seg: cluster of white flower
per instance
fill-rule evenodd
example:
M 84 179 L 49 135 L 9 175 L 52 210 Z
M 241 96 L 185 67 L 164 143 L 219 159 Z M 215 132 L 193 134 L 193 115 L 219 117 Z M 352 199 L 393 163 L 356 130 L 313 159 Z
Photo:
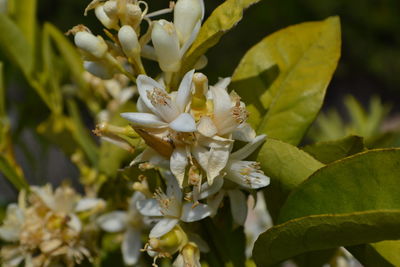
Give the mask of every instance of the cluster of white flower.
M 90 240 L 86 239 L 84 233 L 90 226 L 90 218 L 100 211 L 106 206 L 103 200 L 95 198 L 81 198 L 70 186 L 62 186 L 53 191 L 51 185 L 47 185 L 43 187 L 31 186 L 29 194 L 24 190 L 19 193 L 18 204 L 13 203 L 8 206 L 6 216 L 2 226 L 0 228 L 0 238 L 10 244 L 2 246 L 0 253 L 2 266 L 19 266 L 23 261 L 26 266 L 54 266 L 55 263 L 63 263 L 67 266 L 73 266 L 77 263 L 82 262 L 85 258 L 91 260 Z
M 147 182 L 149 178 L 143 177 L 133 185 L 134 193 L 130 200 L 128 211 L 111 211 L 96 218 L 97 225 L 104 231 L 123 234 L 121 247 L 125 264 L 137 264 L 141 250 L 146 251 L 154 260 L 155 266 L 157 258 L 178 256 L 174 259 L 174 267 L 200 266 L 200 251 L 206 252 L 209 248 L 203 239 L 192 232 L 192 223 L 216 215 L 225 196 L 229 198 L 232 216 L 236 224 L 243 225 L 247 215 L 247 192 L 267 186 L 270 179 L 261 171 L 258 162 L 246 160 L 265 140 L 265 135 L 258 136 L 247 122 L 248 115 L 245 104 L 234 91 L 228 92 L 230 78 L 221 79 L 211 87 L 205 74 L 191 70 L 182 77 L 179 86 L 174 87 L 172 80 L 179 78 L 185 53 L 198 36 L 204 14 L 204 0 L 179 0 L 166 9 L 149 14 L 146 2 L 134 0 L 94 0 L 85 11 L 94 9 L 97 17 L 105 27 L 105 31 L 111 41 L 105 41 L 102 37 L 93 35 L 84 25 L 75 26 L 71 31 L 75 36 L 75 43 L 82 53 L 87 71 L 103 79 L 109 79 L 122 74 L 130 79 L 138 91 L 137 112 L 122 113 L 121 116 L 129 121 L 132 128 L 148 146 L 132 161 L 131 165 L 139 164 L 141 170 L 154 168 L 159 172 L 164 188 L 156 188 L 153 193 Z M 147 76 L 140 57 L 156 60 L 163 73 L 155 80 Z M 168 12 L 173 12 L 174 22 L 150 19 Z M 202 67 L 206 61 L 204 56 L 192 68 Z M 145 232 L 150 237 L 143 247 L 141 237 Z M 88 252 L 78 249 L 82 255 L 88 256 Z M 96 131 L 101 135 L 104 124 Z M 105 137 L 112 142 L 112 134 Z M 121 89 L 114 98 L 119 99 Z M 142 21 L 147 21 L 147 27 L 142 25 Z

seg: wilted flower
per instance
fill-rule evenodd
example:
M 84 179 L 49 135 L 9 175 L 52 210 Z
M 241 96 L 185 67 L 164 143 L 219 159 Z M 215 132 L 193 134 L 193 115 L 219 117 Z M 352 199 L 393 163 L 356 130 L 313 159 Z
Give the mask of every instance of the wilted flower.
M 24 190 L 20 193 L 18 206 L 14 204 L 9 205 L 6 218 L 0 229 L 0 237 L 6 241 L 14 243 L 6 246 L 1 249 L 2 258 L 4 266 L 17 266 L 24 260 L 26 266 L 47 266 L 59 262 L 63 262 L 68 266 L 72 266 L 76 263 L 80 263 L 85 258 L 90 258 L 90 251 L 86 244 L 82 234 L 83 228 L 82 223 L 77 214 L 83 212 L 96 212 L 104 206 L 104 202 L 100 199 L 92 198 L 82 198 L 71 188 L 67 186 L 58 187 L 53 193 L 52 186 L 48 185 L 43 187 L 31 186 L 31 192 L 26 200 Z

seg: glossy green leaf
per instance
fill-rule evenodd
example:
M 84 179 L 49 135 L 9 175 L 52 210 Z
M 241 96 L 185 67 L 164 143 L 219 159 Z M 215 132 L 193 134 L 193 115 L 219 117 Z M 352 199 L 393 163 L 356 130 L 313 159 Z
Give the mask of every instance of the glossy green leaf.
M 4 54 L 20 68 L 26 77 L 30 77 L 33 67 L 34 56 L 32 48 L 20 29 L 18 27 L 10 18 L 3 14 L 0 14 L 0 48 Z
M 249 110 L 252 114 L 250 122 L 253 126 L 258 128 L 258 132 L 265 133 L 269 136 L 295 145 L 299 143 L 309 126 L 314 120 L 322 105 L 326 89 L 331 79 L 339 58 L 341 45 L 340 24 L 338 17 L 331 17 L 323 21 L 302 23 L 279 31 L 267 37 L 248 51 L 233 74 L 233 83 L 230 88 L 236 90 L 246 103 L 250 103 Z
M 381 150 L 372 150 L 355 155 L 335 162 L 317 171 L 307 180 L 293 191 L 282 208 L 278 222 L 282 223 L 292 219 L 311 215 L 322 214 L 336 214 L 370 210 L 389 209 L 400 209 L 400 196 L 398 188 L 400 180 L 400 149 L 383 149 Z
M 383 241 L 375 243 L 359 245 L 358 246 L 346 247 L 364 266 L 369 267 L 379 266 L 380 267 L 385 267 L 400 266 L 400 241 L 388 240 L 390 241 Z
M 272 217 L 275 218 L 281 206 L 290 192 L 310 176 L 314 172 L 324 166 L 324 165 L 305 152 L 296 147 L 278 140 L 268 138 L 261 148 L 256 161 L 260 162 L 262 170 L 271 178 L 271 184 L 264 190 Z
M 358 136 L 348 136 L 348 137 L 341 139 L 333 141 L 320 142 L 303 147 L 302 150 L 308 153 L 321 162 L 327 164 L 332 162 L 349 156 L 363 151 L 365 149 L 364 146 L 363 138 Z
M 257 266 L 270 266 L 297 255 L 309 251 L 333 248 L 340 246 L 344 246 L 360 244 L 390 239 L 400 239 L 400 233 L 399 229 L 400 221 L 400 210 L 371 210 L 369 211 L 339 214 L 334 215 L 330 214 L 309 216 L 290 220 L 282 224 L 277 225 L 271 228 L 261 235 L 256 242 L 253 252 L 253 256 Z
M 242 19 L 244 10 L 250 6 L 260 1 L 261 0 L 227 0 L 218 7 L 217 7 L 205 22 L 201 28 L 199 33 L 195 41 L 187 52 L 185 57 L 183 60 L 183 69 L 180 73 L 185 73 L 192 68 L 200 57 L 207 52 L 207 50 L 217 44 L 220 39 L 225 33 L 231 29 Z

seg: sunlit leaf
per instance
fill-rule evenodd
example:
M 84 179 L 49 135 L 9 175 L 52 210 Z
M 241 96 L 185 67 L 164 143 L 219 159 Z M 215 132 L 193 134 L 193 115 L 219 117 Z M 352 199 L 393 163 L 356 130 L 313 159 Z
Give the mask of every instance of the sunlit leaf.
M 254 127 L 258 127 L 258 132 L 267 134 L 271 137 L 293 144 L 298 144 L 321 108 L 327 87 L 335 69 L 340 55 L 341 40 L 340 31 L 340 23 L 338 17 L 331 17 L 323 21 L 302 23 L 279 31 L 267 37 L 248 51 L 235 71 L 232 78 L 233 82 L 231 88 L 237 91 L 249 105 L 249 109 L 251 113 L 250 122 Z
M 303 150 L 321 162 L 326 164 L 357 153 L 361 152 L 365 149 L 364 147 L 363 138 L 358 136 L 350 136 L 345 138 L 333 141 L 320 142 L 303 147 L 302 150 Z
M 33 47 L 35 47 L 36 27 L 36 14 L 37 0 L 18 0 L 18 2 L 15 6 L 16 10 L 15 11 L 15 20 L 17 24 L 21 30 L 29 44 Z
M 353 212 L 358 211 L 388 209 L 400 209 L 400 195 L 398 190 L 400 166 L 400 149 L 387 149 L 383 150 L 372 150 L 358 154 L 335 162 L 316 172 L 295 190 L 291 193 L 281 211 L 279 218 L 279 224 L 292 219 L 310 215 L 323 214 L 336 214 Z
M 291 145 L 269 137 L 262 147 L 257 158 L 258 162 L 260 162 L 262 170 L 271 178 L 271 183 L 265 190 L 265 194 L 272 217 L 275 218 L 281 206 L 290 192 L 310 176 L 314 172 L 324 166 L 324 165 L 305 152 Z
M 257 266 L 271 266 L 284 260 L 305 252 L 310 251 L 333 248 L 343 246 L 360 244 L 390 239 L 396 239 L 400 238 L 400 233 L 398 230 L 400 223 L 400 210 L 374 210 L 359 212 L 338 214 L 334 215 L 330 214 L 308 216 L 290 220 L 282 224 L 277 225 L 271 228 L 261 235 L 256 242 L 253 252 L 253 256 Z
M 30 77 L 31 72 L 32 74 L 33 66 L 34 56 L 32 48 L 20 29 L 18 27 L 10 18 L 3 14 L 0 14 L 0 48 L 6 56 L 20 68 L 25 75 L 25 76 Z
M 224 34 L 235 26 L 243 17 L 243 11 L 251 5 L 261 1 L 259 0 L 227 0 L 213 11 L 213 12 L 205 22 L 202 27 L 196 39 L 189 50 L 187 52 L 183 62 L 184 69 L 180 73 L 185 73 L 192 68 L 199 58 L 210 48 L 217 44 L 220 39 Z
M 383 267 L 396 266 L 400 266 L 400 241 L 388 240 L 390 241 L 383 241 L 375 243 L 360 245 L 351 247 L 347 247 L 352 254 L 365 266 L 369 267 L 378 266 Z

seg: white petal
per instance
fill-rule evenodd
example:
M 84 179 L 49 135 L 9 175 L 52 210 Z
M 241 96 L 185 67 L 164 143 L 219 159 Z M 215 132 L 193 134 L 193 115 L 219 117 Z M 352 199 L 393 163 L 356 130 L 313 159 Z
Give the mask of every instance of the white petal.
M 105 204 L 104 200 L 103 200 L 99 198 L 84 198 L 80 200 L 79 201 L 75 208 L 75 212 L 81 212 L 89 210 L 97 207 L 101 205 L 104 206 Z
M 68 226 L 77 232 L 80 232 L 82 228 L 82 224 L 79 218 L 74 214 L 69 214 L 69 218 L 70 218 L 67 224 L 68 224 Z
M 113 233 L 115 232 L 119 232 L 125 229 L 127 224 L 127 216 L 126 212 L 120 211 L 112 211 L 114 212 L 107 213 L 101 216 L 97 219 L 97 222 L 101 228 L 105 231 Z
M 220 175 L 221 172 L 225 167 L 228 161 L 230 152 L 230 148 L 211 148 L 210 151 L 210 155 L 208 163 L 207 176 L 207 180 L 209 184 L 212 184 L 215 178 Z
M 210 208 L 211 208 L 212 212 L 211 217 L 215 216 L 215 215 L 217 212 L 220 205 L 223 200 L 225 193 L 225 191 L 224 190 L 220 190 L 217 194 L 212 196 L 207 199 L 207 203 Z
M 218 130 L 211 118 L 208 116 L 202 116 L 199 121 L 199 123 L 197 129 L 201 134 L 207 137 L 211 137 L 217 134 Z
M 247 202 L 244 193 L 239 190 L 229 190 L 228 192 L 230 203 L 232 215 L 235 222 L 240 225 L 244 225 L 247 215 Z
M 212 210 L 211 209 L 208 205 L 204 204 L 198 204 L 194 207 L 193 208 L 193 203 L 185 203 L 183 206 L 182 214 L 181 216 L 181 220 L 185 222 L 192 222 L 201 220 L 211 215 L 212 214 Z
M 208 168 L 208 163 L 210 154 L 209 150 L 201 146 L 195 146 L 193 147 L 191 152 L 192 154 L 203 169 L 203 170 L 207 170 Z
M 124 89 L 122 89 L 122 90 L 118 96 L 118 102 L 122 104 L 127 102 L 135 93 L 134 87 L 128 87 Z
M 180 252 L 174 261 L 172 265 L 172 267 L 184 267 L 185 265 L 184 259 L 182 254 Z
M 253 166 L 257 166 L 257 163 L 252 161 L 247 161 L 229 160 L 225 170 L 226 170 L 227 174 L 225 178 L 230 180 L 240 185 L 245 188 L 252 189 L 258 189 L 267 186 L 270 182 L 270 178 L 267 176 L 260 170 Z
M 183 45 L 180 50 L 180 55 L 183 56 L 195 40 L 200 30 L 201 26 L 201 21 L 199 20 L 196 24 L 189 38 Z
M 217 124 L 222 123 L 227 119 L 231 117 L 232 117 L 231 111 L 232 107 L 232 104 L 231 99 L 225 88 L 210 86 L 210 91 L 211 89 L 213 99 L 214 107 L 214 112 L 215 120 Z
M 256 139 L 256 133 L 254 129 L 247 123 L 241 123 L 233 133 L 233 139 L 245 142 L 251 142 L 255 137 Z
M 183 78 L 181 82 L 175 99 L 175 103 L 177 107 L 180 112 L 184 112 L 186 111 L 186 107 L 188 104 L 190 100 L 191 92 L 192 82 L 194 71 L 195 70 L 190 70 L 192 71 L 187 72 Z
M 231 159 L 236 159 L 241 160 L 246 158 L 250 155 L 265 141 L 266 137 L 266 135 L 260 135 L 255 138 L 249 143 L 244 146 L 240 149 L 231 154 Z
M 186 149 L 181 147 L 177 147 L 173 152 L 170 159 L 170 167 L 171 171 L 174 175 L 179 183 L 180 187 L 182 187 L 185 176 L 185 172 L 188 161 Z
M 127 230 L 124 234 L 122 245 L 121 247 L 123 256 L 124 262 L 127 265 L 133 265 L 137 263 L 140 255 L 140 251 L 142 243 L 141 242 L 140 232 L 136 230 L 129 226 Z
M 140 200 L 136 202 L 136 207 L 137 209 L 142 215 L 147 216 L 162 216 L 161 209 L 159 202 L 155 199 L 143 199 L 145 200 Z
M 225 180 L 221 177 L 216 177 L 214 180 L 212 185 L 210 185 L 207 183 L 203 183 L 201 187 L 201 192 L 199 196 L 199 199 L 203 199 L 208 197 L 216 193 L 222 188 L 224 181 Z
M 141 56 L 144 58 L 149 59 L 155 61 L 157 61 L 157 56 L 155 50 L 152 46 L 146 45 L 145 44 L 142 48 L 141 52 Z
M 165 218 L 163 218 L 154 226 L 150 232 L 149 237 L 152 238 L 157 238 L 162 236 L 172 230 L 179 221 L 179 219 Z
M 164 86 L 163 86 L 151 78 L 145 75 L 139 75 L 136 81 L 140 97 L 145 105 L 155 114 L 158 114 L 156 109 L 155 108 L 151 103 L 150 99 L 148 99 L 147 94 L 148 91 L 152 91 L 154 88 L 158 88 L 164 91 L 165 91 Z
M 219 81 L 213 86 L 216 87 L 221 88 L 225 90 L 227 88 L 231 81 L 231 78 L 227 77 L 229 78 L 220 78 Z
M 178 132 L 192 132 L 196 131 L 196 124 L 194 118 L 188 113 L 181 113 L 178 117 L 169 124 L 169 127 L 174 130 Z
M 143 200 L 147 199 L 146 198 L 144 194 L 140 192 L 136 191 L 135 191 L 129 201 L 129 212 L 132 211 L 137 211 L 137 202 Z
M 137 101 L 136 107 L 138 112 L 145 113 L 152 113 L 152 110 L 148 108 L 140 96 Z
M 169 171 L 162 171 L 161 173 L 164 178 L 165 178 L 166 182 L 166 192 L 168 196 L 172 196 L 176 198 L 179 201 L 181 201 L 182 197 L 182 190 L 179 185 L 177 180 L 173 174 Z
M 149 113 L 148 113 L 126 112 L 128 113 L 122 113 L 120 114 L 123 118 L 128 120 L 134 124 L 135 125 L 144 127 L 149 128 L 160 128 L 165 127 L 168 125 L 157 116 L 153 114 Z

